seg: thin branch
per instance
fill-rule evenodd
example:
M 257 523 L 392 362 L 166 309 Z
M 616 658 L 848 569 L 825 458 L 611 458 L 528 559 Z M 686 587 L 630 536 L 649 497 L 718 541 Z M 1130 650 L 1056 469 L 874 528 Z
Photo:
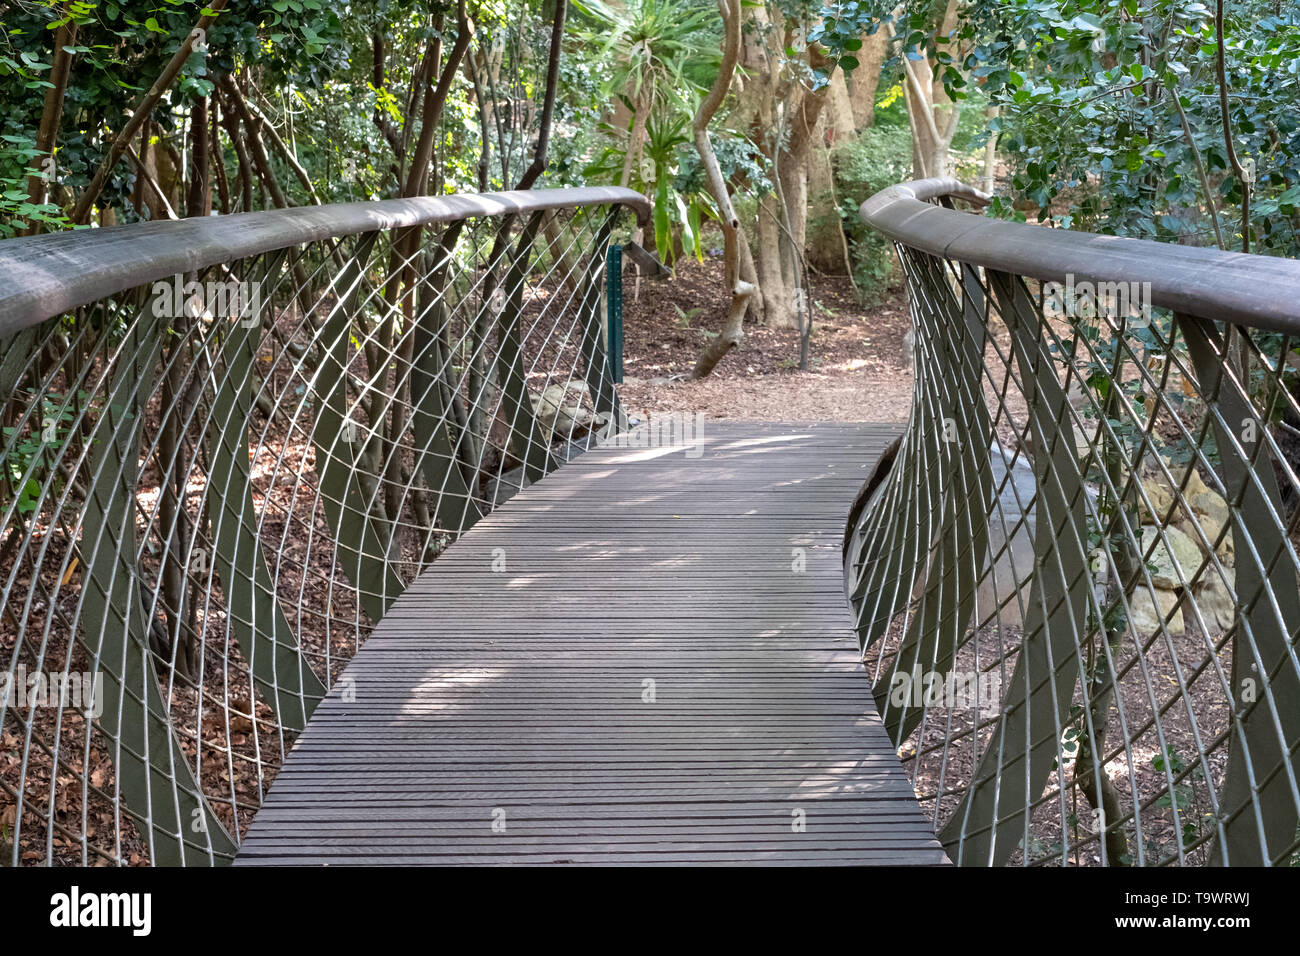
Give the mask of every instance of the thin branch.
M 1250 195 L 1253 178 L 1248 178 L 1246 172 L 1238 158 L 1233 141 L 1230 114 L 1226 74 L 1225 57 L 1226 38 L 1224 28 L 1224 0 L 1217 0 L 1215 18 L 1217 40 L 1216 67 L 1223 127 L 1227 156 L 1242 190 L 1242 251 L 1248 253 L 1250 249 Z
M 127 155 L 137 168 L 137 173 L 140 177 L 150 188 L 161 203 L 168 218 L 175 221 L 179 218 L 160 185 L 149 172 L 144 161 L 128 143 L 126 150 Z
M 726 281 L 731 285 L 732 300 L 725 325 L 721 333 L 699 357 L 692 374 L 696 379 L 706 377 L 727 352 L 743 339 L 743 319 L 755 287 L 739 277 L 739 243 L 745 240 L 708 134 L 708 125 L 730 89 L 740 50 L 740 0 L 717 0 L 725 32 L 722 63 L 710 91 L 701 102 L 693 120 L 694 141 L 706 173 L 706 182 L 716 204 L 723 233 Z
M 470 36 L 464 0 L 457 0 L 457 34 L 455 43 L 439 78 L 437 87 L 432 91 L 426 91 L 422 110 L 420 138 L 408 172 L 404 196 L 422 195 L 427 185 L 430 161 L 432 157 L 436 126 L 461 61 L 469 44 Z M 427 76 L 432 77 L 433 71 L 432 66 Z
M 210 12 L 201 16 L 158 78 L 134 108 L 126 124 L 119 132 L 90 182 L 76 204 L 70 217 L 74 223 L 81 224 L 88 222 L 90 212 L 102 191 L 111 173 L 121 159 L 134 135 L 151 114 L 164 93 L 170 89 L 189 58 L 197 34 L 207 29 L 226 5 L 227 0 L 211 0 L 207 8 Z
M 521 190 L 530 189 L 546 168 L 549 143 L 558 79 L 563 33 L 567 11 L 567 0 L 556 0 L 556 8 L 550 44 L 546 89 L 537 146 L 533 161 L 515 188 Z
M 1217 205 L 1210 184 L 1202 156 L 1194 140 L 1193 133 L 1179 97 L 1177 90 L 1171 90 L 1171 95 L 1178 114 L 1199 175 L 1206 198 L 1210 209 L 1211 219 L 1218 248 L 1222 250 L 1227 250 L 1225 244 L 1220 225 Z

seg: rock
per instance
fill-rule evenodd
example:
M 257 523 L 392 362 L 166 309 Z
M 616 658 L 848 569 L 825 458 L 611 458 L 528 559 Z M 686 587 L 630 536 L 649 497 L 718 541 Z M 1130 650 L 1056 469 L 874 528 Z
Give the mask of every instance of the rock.
M 1130 599 L 1130 627 L 1138 637 L 1148 637 L 1160 631 L 1163 625 L 1171 635 L 1179 635 L 1185 632 L 1185 624 L 1181 607 L 1175 612 L 1167 625 L 1163 624 L 1165 617 L 1178 605 L 1178 597 L 1173 591 L 1161 589 L 1154 590 L 1156 600 L 1152 601 L 1151 590 L 1140 584 Z
M 576 405 L 570 405 L 562 407 L 556 417 L 554 430 L 557 435 L 566 437 L 574 432 L 588 428 L 594 419 L 591 412 Z
M 1151 508 L 1142 503 L 1142 511 L 1150 515 L 1154 523 L 1161 523 L 1178 497 L 1182 499 L 1174 515 L 1174 521 L 1194 508 L 1193 501 L 1202 496 L 1210 496 L 1202 503 L 1211 509 L 1214 503 L 1209 499 L 1217 499 L 1222 506 L 1222 499 L 1205 485 L 1196 469 L 1185 463 L 1178 463 L 1166 457 L 1162 460 L 1172 479 L 1172 483 L 1158 467 L 1147 460 L 1141 470 L 1141 479 L 1143 488 L 1151 502 Z M 1182 483 L 1186 475 L 1186 487 L 1181 491 L 1177 491 Z
M 1211 544 L 1217 539 L 1222 529 L 1230 524 L 1230 512 L 1224 499 L 1213 491 L 1206 489 L 1194 495 L 1188 495 L 1187 502 L 1195 519 Z M 1216 550 L 1220 559 L 1230 566 L 1233 562 L 1233 538 L 1230 526 Z
M 1165 519 L 1174 503 L 1174 495 L 1168 485 L 1161 480 L 1153 478 L 1144 478 L 1142 482 L 1143 489 L 1150 502 L 1149 506 L 1139 498 L 1143 519 L 1155 523 L 1162 523 Z M 1179 512 L 1175 510 L 1173 518 L 1177 519 Z
M 1140 559 L 1154 545 L 1154 549 L 1146 562 L 1152 569 L 1150 573 L 1152 582 L 1156 587 L 1170 590 L 1188 585 L 1202 562 L 1202 553 L 1195 541 L 1179 528 L 1171 526 L 1165 529 L 1165 542 L 1160 541 L 1158 528 L 1146 525 L 1142 530 Z
M 1165 463 L 1173 478 L 1173 485 L 1153 466 L 1148 465 L 1143 470 L 1142 485 L 1150 504 L 1140 503 L 1141 520 L 1147 525 L 1162 525 L 1166 519 L 1199 546 L 1202 533 L 1209 543 L 1213 543 L 1230 520 L 1229 510 L 1222 496 L 1208 487 L 1194 468 L 1165 459 Z M 1230 529 L 1216 549 L 1219 558 L 1226 566 L 1234 563 L 1232 537 Z M 1176 489 L 1186 476 L 1186 489 L 1179 494 Z
M 1203 482 L 1198 471 L 1194 468 L 1190 468 L 1184 493 L 1184 498 L 1190 503 L 1193 498 L 1202 494 L 1214 494 Z M 1170 468 L 1176 478 L 1182 477 L 1180 471 Z
M 986 616 L 999 606 L 998 619 L 1004 625 L 1020 625 L 1020 607 L 1015 595 L 1018 583 L 1025 585 L 1034 569 L 1034 544 L 1036 480 L 1030 463 L 1023 454 L 1017 458 L 1008 478 L 1008 466 L 1013 453 L 994 442 L 990 448 L 991 475 L 995 489 L 1005 483 L 989 521 L 989 554 L 999 554 L 998 560 L 991 568 L 986 565 L 978 583 L 977 603 L 980 617 Z M 1010 546 L 1002 548 L 1009 532 Z
M 587 416 L 585 423 L 590 424 L 590 413 L 581 409 L 581 401 L 586 389 L 585 384 L 580 382 L 570 382 L 548 386 L 533 402 L 534 413 L 541 428 L 548 433 L 557 434 L 566 438 L 577 424 L 583 424 L 581 415 Z M 576 397 L 579 404 L 571 404 Z
M 1207 628 L 1214 632 L 1223 632 L 1231 627 L 1235 619 L 1235 574 L 1231 568 L 1225 568 L 1227 581 L 1215 570 L 1208 567 L 1203 579 L 1193 593 L 1195 603 Z

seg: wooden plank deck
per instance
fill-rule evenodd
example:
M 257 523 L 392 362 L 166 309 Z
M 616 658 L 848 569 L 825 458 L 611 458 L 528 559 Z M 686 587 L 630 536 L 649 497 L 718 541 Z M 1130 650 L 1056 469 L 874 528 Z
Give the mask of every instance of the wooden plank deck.
M 402 596 L 344 673 L 354 685 L 356 702 L 344 702 L 337 684 L 298 741 L 243 842 L 239 864 L 939 864 L 947 862 L 882 730 L 860 663 L 841 581 L 840 537 L 850 500 L 898 427 L 877 425 L 792 425 L 704 422 L 704 454 L 691 458 L 681 450 L 593 449 L 505 504 L 457 542 Z M 793 571 L 802 548 L 807 570 Z

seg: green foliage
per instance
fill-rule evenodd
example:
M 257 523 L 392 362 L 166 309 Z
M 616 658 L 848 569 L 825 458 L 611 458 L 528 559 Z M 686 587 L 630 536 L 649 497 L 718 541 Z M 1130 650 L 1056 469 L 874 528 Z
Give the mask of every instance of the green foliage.
M 884 124 L 862 130 L 855 138 L 838 143 L 831 153 L 837 194 L 841 200 L 840 214 L 849 243 L 856 281 L 861 295 L 867 303 L 879 301 L 896 282 L 895 254 L 890 240 L 864 224 L 859 216 L 859 206 L 863 199 L 887 187 L 909 178 L 911 166 L 911 137 L 906 125 Z
M 57 471 L 48 467 L 47 448 L 59 449 L 64 445 L 73 431 L 78 417 L 76 409 L 62 395 L 51 392 L 40 397 L 41 420 L 23 431 L 9 425 L 0 430 L 4 440 L 6 472 L 4 476 L 15 495 L 15 507 L 19 515 L 26 516 L 35 511 L 43 488 L 51 476 L 55 476 L 54 490 L 63 487 Z M 89 394 L 82 389 L 76 392 L 76 404 L 83 407 L 89 400 Z
M 824 3 L 821 24 L 811 35 L 843 69 L 853 68 L 859 34 L 893 23 L 896 56 L 932 58 L 951 98 L 964 101 L 978 90 L 1001 114 L 990 123 L 1001 152 L 1012 164 L 1008 194 L 993 205 L 992 215 L 1023 220 L 1026 207 L 1058 225 L 1120 235 L 1204 245 L 1215 243 L 1212 217 L 1217 209 L 1225 247 L 1241 248 L 1244 191 L 1227 155 L 1217 73 L 1219 46 L 1212 3 L 1177 0 L 1017 0 L 966 4 L 951 36 L 935 31 L 936 4 L 928 0 L 909 0 L 900 7 L 871 0 Z M 1228 124 L 1237 155 L 1253 170 L 1249 227 L 1252 252 L 1300 256 L 1300 8 L 1259 0 L 1231 0 L 1226 5 L 1224 56 L 1229 102 Z M 1198 153 L 1209 183 L 1208 193 L 1198 169 Z
M 1015 161 L 1011 188 L 1016 197 L 1053 212 L 1061 224 L 1109 233 L 1199 244 L 1212 244 L 1211 199 L 1217 208 L 1227 247 L 1241 247 L 1242 186 L 1231 170 L 1225 146 L 1215 63 L 1219 48 L 1211 6 L 1179 0 L 1084 0 L 1064 8 L 1033 0 L 1018 0 L 997 6 L 979 5 L 960 35 L 974 45 L 964 65 L 1002 112 L 993 125 L 1003 151 Z M 1255 2 L 1228 3 L 1224 68 L 1230 93 L 1230 126 L 1237 154 L 1257 170 L 1251 214 L 1252 250 L 1284 255 L 1300 254 L 1295 207 L 1300 199 L 1300 124 L 1296 78 L 1300 55 L 1300 13 L 1293 7 L 1276 14 L 1271 5 Z M 1197 152 L 1211 184 L 1209 197 L 1197 171 Z M 1184 130 L 1180 106 L 1192 135 Z
M 580 23 L 575 30 L 586 46 L 587 57 L 594 49 L 599 71 L 607 77 L 601 91 L 606 101 L 623 107 L 623 123 L 600 123 L 601 141 L 593 145 L 597 156 L 581 169 L 584 179 L 617 183 L 621 180 L 629 149 L 635 152 L 627 185 L 654 198 L 654 243 L 665 262 L 672 262 L 677 246 L 703 260 L 702 230 L 704 221 L 713 214 L 713 203 L 695 170 L 691 123 L 697 101 L 712 80 L 718 61 L 719 18 L 713 6 L 694 0 L 637 0 L 616 8 L 595 0 L 574 0 Z M 635 123 L 638 114 L 645 118 L 643 138 Z
M 0 26 L 0 212 L 0 238 L 37 221 L 50 226 L 67 225 L 60 212 L 87 184 L 101 161 L 107 145 L 142 92 L 150 86 L 194 28 L 204 6 L 175 0 L 81 0 L 69 3 L 41 0 L 8 9 Z M 160 139 L 177 138 L 193 101 L 212 92 L 215 76 L 232 72 L 237 62 L 257 65 L 269 87 L 318 88 L 347 62 L 349 52 L 337 7 L 328 0 L 250 0 L 232 5 L 217 17 L 183 67 L 181 75 L 153 117 Z M 54 158 L 37 154 L 35 145 L 52 63 L 54 30 L 66 23 L 76 24 L 75 60 L 64 102 L 62 122 Z M 133 167 L 125 159 L 110 177 L 101 198 L 131 219 L 135 208 L 128 198 L 137 184 Z M 27 202 L 26 178 L 52 159 L 51 203 L 36 205 Z
M 692 87 L 706 87 L 710 81 L 708 65 L 717 60 L 716 49 L 707 58 L 704 53 L 716 45 L 719 27 L 715 7 L 690 0 L 635 0 L 612 7 L 601 0 L 574 0 L 573 7 L 590 25 L 578 27 L 578 36 L 599 51 L 594 58 L 609 64 L 609 90 L 630 99 L 641 97 L 656 105 L 685 97 Z
M 31 176 L 47 176 L 55 167 L 54 157 L 43 157 L 32 139 L 18 134 L 1 134 L 0 139 L 0 239 L 12 237 L 36 222 L 59 228 L 68 223 L 57 203 L 33 203 L 29 201 L 27 178 Z M 41 162 L 43 168 L 34 167 L 35 162 Z

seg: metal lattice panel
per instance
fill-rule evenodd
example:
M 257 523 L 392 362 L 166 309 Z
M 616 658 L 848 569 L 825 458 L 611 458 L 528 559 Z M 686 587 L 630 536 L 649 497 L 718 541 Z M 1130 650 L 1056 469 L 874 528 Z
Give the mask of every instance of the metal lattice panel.
M 265 213 L 16 240 L 0 244 L 0 269 L 18 280 L 0 298 L 3 477 L 0 554 L 0 659 L 9 692 L 0 702 L 0 854 L 6 864 L 219 864 L 230 860 L 285 753 L 343 667 L 398 595 L 448 544 L 520 487 L 557 467 L 594 436 L 623 426 L 603 339 L 604 255 L 623 207 L 645 216 L 645 200 L 631 191 L 600 189 L 453 197 Z
M 1300 442 L 1300 315 L 1293 304 L 1300 263 L 993 222 L 951 209 L 952 198 L 981 202 L 979 194 L 952 181 L 934 180 L 889 189 L 863 205 L 863 218 L 895 239 L 907 279 L 915 339 L 916 386 L 911 420 L 891 468 L 851 518 L 846 545 L 846 580 L 882 718 L 951 857 L 960 864 L 1288 864 L 1297 853 L 1300 803 L 1294 760 L 1300 741 L 1300 561 L 1297 557 Z

